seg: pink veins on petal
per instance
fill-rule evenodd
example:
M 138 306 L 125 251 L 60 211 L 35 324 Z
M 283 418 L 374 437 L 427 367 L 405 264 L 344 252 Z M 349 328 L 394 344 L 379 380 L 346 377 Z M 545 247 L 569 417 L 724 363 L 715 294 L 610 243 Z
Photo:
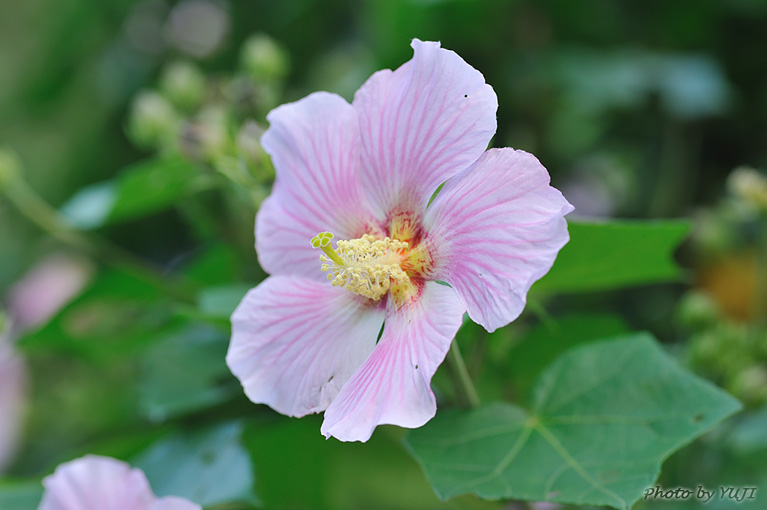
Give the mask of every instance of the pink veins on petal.
M 367 441 L 378 424 L 392 424 L 415 429 L 435 416 L 436 401 L 429 385 L 466 313 L 490 332 L 518 318 L 531 285 L 548 271 L 569 237 L 565 217 L 573 208 L 550 184 L 548 172 L 532 154 L 507 148 L 485 150 L 496 129 L 497 98 L 481 74 L 455 54 L 436 43 L 413 40 L 414 58 L 397 69 L 376 72 L 356 93 L 352 105 L 337 95 L 321 92 L 272 110 L 262 144 L 274 162 L 277 176 L 272 194 L 264 203 L 256 218 L 256 248 L 261 266 L 272 275 L 248 293 L 232 317 L 232 339 L 226 361 L 251 400 L 291 416 L 326 411 L 321 433 L 346 441 Z M 430 206 L 429 199 L 443 182 L 444 186 Z

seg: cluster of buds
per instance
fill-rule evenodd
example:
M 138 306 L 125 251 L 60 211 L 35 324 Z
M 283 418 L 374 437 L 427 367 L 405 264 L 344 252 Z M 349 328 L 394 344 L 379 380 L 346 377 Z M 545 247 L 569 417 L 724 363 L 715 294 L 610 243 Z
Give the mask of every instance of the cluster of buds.
M 727 181 L 727 196 L 718 205 L 699 212 L 693 246 L 696 260 L 697 288 L 687 293 L 679 305 L 679 320 L 690 331 L 689 354 L 693 367 L 717 382 L 744 402 L 759 406 L 767 401 L 767 345 L 764 341 L 767 331 L 767 221 L 767 176 L 750 167 L 740 167 L 733 170 Z
M 280 101 L 289 66 L 286 52 L 273 40 L 265 35 L 256 35 L 245 41 L 240 52 L 239 69 L 230 76 L 207 77 L 192 60 L 172 62 L 161 72 L 157 88 L 142 91 L 134 99 L 127 128 L 128 135 L 137 146 L 157 153 L 180 153 L 188 158 L 208 165 L 240 186 L 254 191 L 255 195 L 264 195 L 258 192 L 273 180 L 273 169 L 258 141 L 264 129 L 248 116 L 260 120 Z

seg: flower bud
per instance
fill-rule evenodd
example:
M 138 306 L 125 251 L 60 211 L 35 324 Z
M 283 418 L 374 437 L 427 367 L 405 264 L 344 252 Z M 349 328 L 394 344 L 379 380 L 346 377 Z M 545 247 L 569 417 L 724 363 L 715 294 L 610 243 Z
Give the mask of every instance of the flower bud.
M 263 34 L 259 34 L 250 37 L 242 46 L 240 58 L 242 67 L 250 77 L 257 81 L 278 81 L 284 78 L 287 74 L 289 66 L 289 61 L 287 53 L 269 36 Z
M 696 329 L 702 328 L 714 324 L 719 318 L 720 313 L 717 304 L 707 293 L 699 291 L 689 291 L 681 300 L 677 313 L 679 321 L 691 328 Z
M 130 115 L 128 127 L 128 134 L 136 145 L 146 148 L 158 148 L 171 142 L 176 134 L 179 121 L 176 111 L 167 99 L 157 92 L 151 91 L 144 91 L 139 94 L 134 101 Z
M 200 114 L 194 123 L 196 129 L 200 146 L 201 157 L 205 160 L 209 162 L 217 160 L 220 157 L 231 153 L 233 141 L 230 134 L 230 123 L 231 121 L 229 112 L 219 106 L 209 106 L 202 110 Z
M 160 80 L 160 89 L 164 96 L 168 99 L 179 109 L 189 111 L 198 108 L 204 99 L 206 88 L 206 82 L 205 77 L 202 73 L 193 63 L 184 61 L 178 61 L 172 63 L 165 68 Z
M 732 380 L 731 387 L 731 391 L 737 396 L 750 403 L 757 404 L 761 404 L 767 401 L 767 369 L 760 365 L 756 364 L 739 371 Z
M 738 167 L 728 176 L 727 185 L 730 193 L 747 208 L 759 212 L 767 212 L 767 177 L 751 167 Z

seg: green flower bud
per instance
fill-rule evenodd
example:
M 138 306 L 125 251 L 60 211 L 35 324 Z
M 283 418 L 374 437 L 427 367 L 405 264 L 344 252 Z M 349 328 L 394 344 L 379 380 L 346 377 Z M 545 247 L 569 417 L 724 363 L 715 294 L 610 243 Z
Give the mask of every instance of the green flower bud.
M 727 185 L 730 192 L 734 197 L 738 201 L 749 210 L 760 212 L 767 212 L 767 177 L 751 167 L 737 167 L 730 175 L 727 181 Z
M 697 245 L 705 255 L 727 254 L 731 252 L 736 241 L 736 235 L 731 223 L 720 214 L 715 211 L 702 209 L 696 212 L 694 217 L 695 223 L 694 237 Z
M 730 387 L 732 392 L 737 396 L 750 403 L 759 404 L 767 401 L 767 368 L 760 365 L 752 365 L 745 369 L 738 372 L 732 380 Z
M 266 35 L 262 34 L 258 34 L 250 37 L 242 46 L 240 57 L 243 70 L 252 78 L 256 81 L 278 81 L 284 78 L 287 74 L 289 67 L 289 59 L 287 54 L 273 39 Z
M 200 144 L 201 154 L 206 161 L 211 162 L 216 160 L 223 156 L 229 155 L 233 149 L 233 141 L 230 132 L 231 119 L 228 111 L 221 107 L 217 106 L 209 106 L 202 111 L 194 124 L 198 134 Z
M 128 134 L 135 144 L 144 148 L 158 148 L 172 143 L 176 135 L 179 124 L 179 117 L 175 110 L 168 100 L 160 94 L 154 91 L 144 91 L 137 96 L 133 103 L 128 125 Z
M 686 294 L 682 298 L 677 311 L 677 315 L 680 321 L 687 326 L 693 329 L 701 329 L 714 323 L 718 320 L 720 315 L 718 307 L 716 303 L 707 293 L 698 291 L 691 291 Z
M 196 109 L 200 106 L 204 98 L 206 90 L 206 81 L 205 77 L 202 73 L 193 63 L 184 61 L 178 61 L 172 63 L 165 68 L 160 79 L 160 89 L 164 96 L 168 99 L 177 107 L 182 110 L 189 111 Z

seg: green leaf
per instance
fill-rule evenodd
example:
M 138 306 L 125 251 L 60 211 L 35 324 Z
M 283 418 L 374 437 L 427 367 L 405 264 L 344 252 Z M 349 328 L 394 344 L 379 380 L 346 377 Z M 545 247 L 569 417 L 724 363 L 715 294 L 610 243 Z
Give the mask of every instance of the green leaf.
M 259 477 L 259 495 L 266 509 L 315 510 L 409 510 L 413 509 L 498 510 L 503 506 L 495 502 L 482 501 L 473 496 L 457 498 L 447 503 L 440 502 L 420 472 L 419 466 L 401 447 L 402 429 L 389 426 L 381 426 L 367 443 L 345 443 L 333 440 L 325 440 L 320 433 L 321 417 L 309 416 L 299 420 L 272 415 L 247 427 L 244 436 L 244 442 L 250 451 Z
M 124 357 L 126 353 L 135 352 L 157 337 L 158 333 L 174 327 L 171 305 L 163 301 L 160 293 L 155 287 L 126 274 L 116 271 L 108 271 L 97 276 L 89 288 L 66 306 L 43 327 L 27 334 L 20 341 L 20 346 L 26 350 L 58 351 L 100 361 Z
M 560 252 L 550 272 L 534 285 L 533 290 L 545 292 L 577 292 L 605 290 L 629 286 L 676 280 L 680 278 L 680 271 L 672 257 L 674 250 L 689 231 L 690 225 L 685 221 L 664 221 L 642 222 L 615 221 L 607 223 L 569 223 L 570 241 Z
M 241 391 L 241 387 L 232 377 L 225 363 L 225 358 L 229 338 L 227 334 L 208 326 L 197 324 L 191 324 L 161 340 L 146 353 L 143 364 L 143 376 L 139 385 L 141 410 L 151 421 L 162 421 L 170 417 L 219 404 Z M 227 385 L 224 381 L 232 383 Z
M 156 443 L 135 461 L 135 465 L 144 471 L 156 494 L 161 497 L 173 495 L 186 498 L 203 506 L 210 506 L 226 503 L 243 503 L 256 504 L 258 500 L 254 493 L 254 474 L 249 455 L 241 444 L 242 427 L 236 423 L 228 423 L 209 430 L 204 430 L 194 434 L 181 434 Z
M 170 207 L 179 200 L 193 192 L 209 185 L 209 179 L 190 163 L 178 157 L 167 157 L 148 160 L 131 166 L 123 170 L 118 177 L 83 188 L 66 203 L 61 209 L 62 214 L 77 228 L 90 229 L 151 214 Z
M 238 252 L 233 247 L 223 244 L 215 244 L 209 246 L 197 257 L 184 267 L 183 274 L 201 286 L 217 286 L 227 282 L 236 282 L 242 278 L 242 266 L 244 261 L 240 259 Z
M 228 322 L 230 317 L 248 291 L 256 285 L 250 284 L 235 283 L 233 284 L 206 288 L 200 291 L 197 296 L 198 308 L 203 316 L 212 319 L 220 319 Z
M 512 381 L 515 394 L 526 397 L 537 377 L 558 356 L 568 349 L 580 344 L 599 339 L 612 337 L 629 332 L 629 328 L 619 316 L 610 315 L 583 314 L 563 317 L 549 323 L 542 323 L 528 331 L 513 348 L 508 356 L 508 376 Z
M 35 510 L 38 506 L 42 498 L 43 488 L 39 479 L 32 481 L 3 481 L 0 485 L 0 509 L 27 510 Z
M 731 450 L 736 453 L 744 455 L 749 455 L 758 454 L 765 462 L 765 467 L 767 467 L 767 404 L 759 409 L 750 411 L 739 416 L 739 419 L 728 435 L 726 442 Z
M 437 494 L 444 499 L 471 492 L 487 499 L 507 498 L 609 506 L 628 509 L 657 478 L 663 460 L 716 423 L 741 408 L 739 402 L 714 386 L 679 367 L 657 344 L 649 334 L 637 334 L 610 341 L 593 343 L 570 350 L 551 364 L 535 385 L 532 407 L 529 411 L 507 403 L 492 403 L 468 412 L 443 412 L 424 427 L 412 432 L 407 440 L 409 448 L 421 463 Z

